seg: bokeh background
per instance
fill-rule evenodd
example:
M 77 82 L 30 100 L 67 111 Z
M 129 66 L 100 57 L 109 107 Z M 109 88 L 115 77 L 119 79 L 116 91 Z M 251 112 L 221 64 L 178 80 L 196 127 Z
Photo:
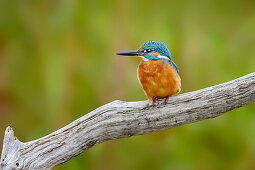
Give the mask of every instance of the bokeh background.
M 110 0 L 106 1 L 66 0 L 38 0 L 34 1 L 0 0 L 0 151 L 2 147 L 2 143 L 5 128 L 10 125 L 14 130 L 17 137 L 24 142 L 37 139 L 58 129 L 102 105 L 117 99 L 128 101 L 147 100 L 136 78 L 136 69 L 140 59 L 116 56 L 115 52 L 137 49 L 145 42 L 149 40 L 165 41 L 172 54 L 173 59 L 179 68 L 182 81 L 182 93 L 196 90 L 228 81 L 255 71 L 255 1 L 241 0 L 193 0 L 189 1 L 181 0 L 177 1 L 167 0 Z M 250 170 L 255 169 L 255 103 L 232 111 L 215 119 L 203 121 L 155 133 L 105 142 L 94 147 L 65 163 L 53 168 L 57 170 L 78 169 L 101 170 L 128 170 L 133 169 L 188 170 L 241 169 Z

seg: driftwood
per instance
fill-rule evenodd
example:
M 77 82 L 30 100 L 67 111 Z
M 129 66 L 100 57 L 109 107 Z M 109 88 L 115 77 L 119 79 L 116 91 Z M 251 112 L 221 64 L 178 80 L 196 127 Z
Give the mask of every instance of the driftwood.
M 49 169 L 68 160 L 86 150 L 102 142 L 114 139 L 127 137 L 149 133 L 206 119 L 213 118 L 236 108 L 246 105 L 255 101 L 255 72 L 234 80 L 207 88 L 175 96 L 170 98 L 166 105 L 163 100 L 159 100 L 153 108 L 151 101 L 126 102 L 120 101 L 115 101 L 100 107 L 78 119 L 66 126 L 48 135 L 37 140 L 24 143 L 20 142 L 14 135 L 13 130 L 9 127 L 6 128 L 0 164 L 0 169 Z

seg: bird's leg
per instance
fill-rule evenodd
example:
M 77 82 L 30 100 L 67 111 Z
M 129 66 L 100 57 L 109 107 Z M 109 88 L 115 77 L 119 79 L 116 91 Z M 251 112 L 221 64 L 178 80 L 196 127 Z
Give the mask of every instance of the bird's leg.
M 157 99 L 153 97 L 152 104 L 154 106 L 156 100 Z
M 165 99 L 165 104 L 168 103 L 169 97 L 171 96 L 167 96 Z

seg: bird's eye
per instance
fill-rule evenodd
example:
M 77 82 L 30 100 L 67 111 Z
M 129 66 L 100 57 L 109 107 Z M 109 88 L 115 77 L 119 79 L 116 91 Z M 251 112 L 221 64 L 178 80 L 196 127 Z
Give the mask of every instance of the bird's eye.
M 146 49 L 145 48 L 144 53 L 149 53 L 153 50 L 147 49 Z

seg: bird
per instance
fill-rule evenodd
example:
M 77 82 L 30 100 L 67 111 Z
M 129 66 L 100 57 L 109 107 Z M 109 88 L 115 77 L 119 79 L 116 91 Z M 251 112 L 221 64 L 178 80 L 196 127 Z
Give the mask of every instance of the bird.
M 181 79 L 179 75 L 179 70 L 177 66 L 173 61 L 170 52 L 164 42 L 154 41 L 147 41 L 137 50 L 121 52 L 116 53 L 117 55 L 130 56 L 137 56 L 142 58 L 139 64 L 137 71 L 137 76 L 140 83 L 148 99 L 153 101 L 152 102 L 153 107 L 157 99 L 165 98 L 165 103 L 168 103 L 169 97 L 175 95 L 179 93 L 181 89 Z

